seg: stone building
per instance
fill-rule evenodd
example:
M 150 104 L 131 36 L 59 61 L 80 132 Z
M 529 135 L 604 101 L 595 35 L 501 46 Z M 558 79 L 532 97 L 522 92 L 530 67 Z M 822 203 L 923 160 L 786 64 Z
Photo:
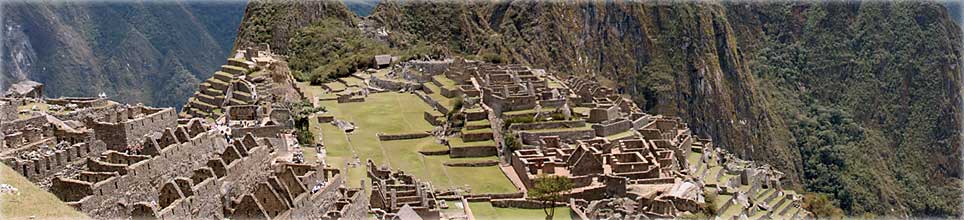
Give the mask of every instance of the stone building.
M 43 98 L 43 85 L 44 84 L 29 80 L 25 80 L 14 84 L 10 86 L 6 92 L 4 92 L 2 97 L 11 98 L 29 98 L 38 99 Z
M 372 183 L 371 207 L 380 219 L 393 219 L 399 216 L 405 216 L 406 212 L 410 213 L 412 212 L 416 213 L 419 219 L 432 220 L 440 219 L 440 213 L 435 193 L 430 184 L 418 180 L 413 176 L 400 171 L 394 172 L 386 167 L 378 167 L 369 159 L 367 163 L 368 175 Z

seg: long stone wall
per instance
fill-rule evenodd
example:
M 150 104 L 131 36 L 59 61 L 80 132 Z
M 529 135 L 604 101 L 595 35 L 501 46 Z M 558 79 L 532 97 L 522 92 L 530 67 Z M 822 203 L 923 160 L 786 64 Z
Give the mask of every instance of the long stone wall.
M 584 127 L 587 123 L 583 120 L 574 120 L 572 121 L 555 121 L 539 122 L 518 124 L 514 124 L 510 125 L 509 129 L 517 131 L 526 130 L 539 130 L 546 129 L 565 128 Z
M 452 158 L 475 157 L 481 157 L 494 156 L 498 154 L 498 149 L 494 146 L 468 146 L 464 147 L 452 147 L 449 153 Z
M 271 125 L 269 126 L 250 127 L 236 128 L 232 128 L 232 138 L 240 138 L 250 133 L 256 137 L 263 138 L 261 137 L 268 138 L 273 138 L 277 137 L 276 135 L 284 133 L 288 130 L 283 125 Z
M 433 99 L 427 95 L 422 93 L 415 93 L 418 97 L 428 104 L 441 113 L 448 113 L 449 109 L 444 106 L 437 101 Z
M 612 135 L 627 131 L 631 129 L 633 125 L 631 121 L 623 119 L 625 120 L 620 120 L 604 124 L 595 124 L 591 126 L 595 131 L 595 135 L 603 137 Z
M 595 131 L 590 129 L 584 130 L 566 130 L 560 131 L 542 132 L 538 132 L 520 131 L 519 134 L 524 144 L 531 145 L 537 145 L 541 139 L 541 137 L 548 136 L 559 136 L 563 141 L 572 142 L 576 140 L 585 139 L 591 138 L 595 136 Z
M 416 133 L 412 133 L 392 134 L 387 134 L 381 133 L 377 134 L 379 140 L 384 141 L 398 140 L 415 139 L 427 137 L 431 136 L 431 134 L 427 132 L 420 132 Z
M 409 82 L 398 81 L 382 79 L 377 77 L 370 79 L 371 85 L 378 88 L 389 90 L 396 90 L 396 91 L 405 89 L 410 91 L 419 90 L 421 89 L 422 85 L 420 84 Z

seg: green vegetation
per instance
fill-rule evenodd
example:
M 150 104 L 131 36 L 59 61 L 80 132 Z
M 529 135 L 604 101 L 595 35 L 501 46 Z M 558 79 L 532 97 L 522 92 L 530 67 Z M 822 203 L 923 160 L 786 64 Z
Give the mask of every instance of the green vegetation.
M 880 213 L 939 216 L 960 215 L 959 156 L 959 119 L 953 119 L 960 111 L 958 88 L 960 81 L 959 70 L 951 70 L 961 57 L 961 33 L 943 18 L 943 9 L 937 5 L 915 2 L 895 3 L 861 3 L 857 14 L 843 12 L 840 4 L 819 5 L 795 13 L 793 6 L 772 5 L 762 12 L 766 17 L 791 17 L 796 14 L 808 18 L 801 23 L 790 20 L 778 20 L 765 24 L 767 29 L 786 30 L 796 26 L 802 30 L 794 33 L 777 31 L 763 35 L 762 47 L 753 56 L 752 70 L 764 80 L 763 86 L 773 92 L 768 99 L 787 122 L 792 138 L 790 144 L 801 153 L 804 182 L 807 190 L 827 194 L 832 202 L 820 202 L 837 204 L 849 214 Z
M 310 119 L 311 115 L 318 112 L 325 111 L 324 106 L 314 107 L 310 101 L 304 99 L 299 102 L 293 103 L 290 107 L 292 115 L 295 121 L 295 126 L 297 138 L 300 144 L 315 144 L 315 138 L 313 134 L 309 131 Z
M 538 209 L 505 208 L 493 207 L 489 202 L 471 202 L 469 205 L 475 218 L 479 220 L 525 220 L 544 219 L 545 215 L 543 211 Z M 570 210 L 568 207 L 561 207 L 559 208 L 560 215 L 555 215 L 553 219 L 556 220 L 566 220 L 573 219 L 569 216 Z
M 824 194 L 814 193 L 809 193 L 804 196 L 802 208 L 814 214 L 816 218 L 825 219 L 843 219 L 844 215 L 843 211 L 835 205 L 828 195 Z
M 350 26 L 339 20 L 333 19 L 325 19 L 305 28 L 301 29 L 291 38 L 288 62 L 290 68 L 298 79 L 302 81 L 310 81 L 316 85 L 333 79 L 347 76 L 357 71 L 373 67 L 375 55 L 388 53 L 392 51 L 384 44 L 364 36 L 362 32 L 356 28 Z
M 503 144 L 506 146 L 504 147 L 510 151 L 507 152 L 513 152 L 522 148 L 522 143 L 516 139 L 516 135 L 512 133 L 503 130 L 502 134 L 503 140 Z
M 574 187 L 574 183 L 568 177 L 552 175 L 542 175 L 534 179 L 534 187 L 528 193 L 529 196 L 534 199 L 539 201 L 543 201 L 545 206 L 544 211 L 546 215 L 546 219 L 549 220 L 553 219 L 555 212 L 555 203 L 563 199 L 562 194 L 570 190 Z
M 703 207 L 703 214 L 706 216 L 718 216 L 719 212 L 724 210 L 718 210 L 722 204 L 718 204 L 718 200 L 719 193 L 715 190 L 705 188 L 703 191 L 704 193 L 704 201 L 706 201 L 705 207 Z

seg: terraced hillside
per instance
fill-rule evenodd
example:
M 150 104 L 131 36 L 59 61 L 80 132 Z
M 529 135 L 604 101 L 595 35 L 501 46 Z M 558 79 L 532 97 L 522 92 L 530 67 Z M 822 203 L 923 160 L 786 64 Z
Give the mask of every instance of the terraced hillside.
M 223 114 L 224 107 L 231 105 L 244 105 L 253 104 L 256 99 L 255 94 L 256 88 L 255 84 L 248 80 L 251 75 L 254 71 L 248 69 L 254 65 L 252 61 L 245 60 L 244 58 L 229 58 L 227 64 L 221 66 L 220 70 L 214 73 L 212 77 L 206 80 L 200 84 L 197 92 L 190 98 L 181 113 L 186 114 L 196 117 L 205 118 L 216 118 Z

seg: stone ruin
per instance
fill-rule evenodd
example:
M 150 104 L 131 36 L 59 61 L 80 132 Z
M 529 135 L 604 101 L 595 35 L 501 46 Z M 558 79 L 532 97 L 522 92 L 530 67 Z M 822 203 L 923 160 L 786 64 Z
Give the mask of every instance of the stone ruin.
M 505 175 L 516 175 L 525 189 L 533 187 L 533 179 L 541 175 L 557 175 L 569 178 L 577 187 L 565 195 L 574 214 L 588 219 L 603 218 L 672 218 L 688 213 L 701 212 L 707 203 L 704 199 L 704 191 L 710 191 L 727 197 L 720 211 L 737 212 L 733 218 L 758 216 L 800 218 L 810 215 L 800 208 L 800 198 L 791 191 L 783 191 L 780 185 L 782 174 L 766 166 L 760 167 L 734 157 L 723 150 L 713 146 L 712 141 L 696 137 L 681 118 L 644 113 L 636 104 L 615 90 L 583 77 L 567 77 L 563 79 L 545 71 L 520 65 L 500 65 L 458 59 L 402 62 L 400 80 L 423 84 L 416 94 L 440 112 L 458 111 L 466 117 L 464 128 L 453 127 L 438 113 L 425 112 L 425 120 L 458 135 L 447 139 L 450 157 L 499 156 L 514 172 Z M 450 110 L 429 94 L 437 93 L 447 98 L 462 98 L 468 104 L 459 109 Z M 509 150 L 508 143 L 502 143 L 502 136 L 514 136 L 521 148 Z M 493 204 L 511 204 L 532 205 L 518 199 L 510 198 L 505 201 L 492 200 Z M 482 146 L 485 141 L 495 141 L 498 146 Z M 702 155 L 693 165 L 692 154 Z M 476 98 L 480 101 L 477 106 L 471 104 Z M 493 120 L 483 124 L 471 123 Z
M 368 217 L 368 196 L 364 181 L 361 188 L 347 187 L 345 174 L 322 163 L 291 162 L 289 147 L 299 145 L 289 134 L 295 124 L 291 112 L 279 96 L 273 81 L 252 79 L 244 75 L 248 69 L 261 69 L 276 62 L 263 52 L 241 52 L 249 57 L 232 58 L 195 96 L 179 117 L 172 108 L 154 108 L 141 105 L 122 105 L 103 98 L 48 98 L 26 97 L 0 98 L 0 161 L 78 210 L 94 218 L 152 218 L 317 219 L 359 219 Z M 205 91 L 214 89 L 221 93 L 214 99 L 207 99 Z M 205 104 L 216 104 L 217 108 L 203 109 Z
M 356 75 L 353 84 L 324 99 L 340 102 L 363 102 L 369 92 L 412 92 L 435 109 L 423 116 L 438 129 L 420 134 L 379 134 L 382 139 L 436 136 L 449 150 L 422 154 L 456 157 L 499 157 L 498 161 L 481 161 L 471 166 L 506 166 L 505 175 L 519 179 L 516 186 L 524 192 L 508 195 L 462 195 L 453 191 L 435 192 L 431 184 L 400 171 L 368 164 L 371 193 L 363 180 L 360 188 L 348 187 L 345 174 L 323 163 L 305 161 L 292 134 L 294 124 L 286 92 L 277 85 L 290 79 L 257 72 L 282 62 L 269 52 L 249 48 L 241 51 L 202 85 L 178 116 L 173 109 L 123 105 L 101 98 L 67 98 L 17 97 L 0 99 L 0 160 L 67 203 L 94 218 L 157 218 L 362 219 L 372 214 L 379 219 L 462 219 L 442 212 L 445 200 L 486 201 L 498 206 L 532 208 L 541 205 L 524 196 L 540 175 L 558 175 L 572 180 L 576 188 L 565 193 L 562 203 L 570 207 L 573 215 L 583 219 L 609 219 L 675 218 L 707 209 L 707 193 L 717 194 L 719 211 L 727 218 L 806 218 L 811 215 L 801 208 L 801 196 L 781 186 L 782 174 L 768 166 L 742 160 L 714 145 L 712 140 L 698 138 L 679 117 L 647 114 L 623 95 L 590 79 L 570 76 L 562 80 L 552 73 L 519 65 L 500 65 L 461 59 L 403 62 L 384 75 L 384 69 Z M 318 122 L 329 122 L 346 131 L 354 129 L 353 123 L 322 114 Z M 454 110 L 445 99 L 461 99 L 463 104 Z M 464 121 L 453 123 L 445 115 L 459 113 Z M 518 143 L 505 143 L 505 137 L 513 137 Z
M 389 168 L 376 166 L 372 160 L 367 160 L 368 176 L 371 180 L 372 184 L 372 192 L 370 201 L 371 207 L 374 211 L 377 219 L 412 219 L 404 216 L 407 214 L 415 213 L 419 219 L 430 220 L 435 220 L 440 219 L 439 203 L 436 199 L 435 191 L 429 183 L 420 181 L 413 176 L 400 171 L 394 172 Z

